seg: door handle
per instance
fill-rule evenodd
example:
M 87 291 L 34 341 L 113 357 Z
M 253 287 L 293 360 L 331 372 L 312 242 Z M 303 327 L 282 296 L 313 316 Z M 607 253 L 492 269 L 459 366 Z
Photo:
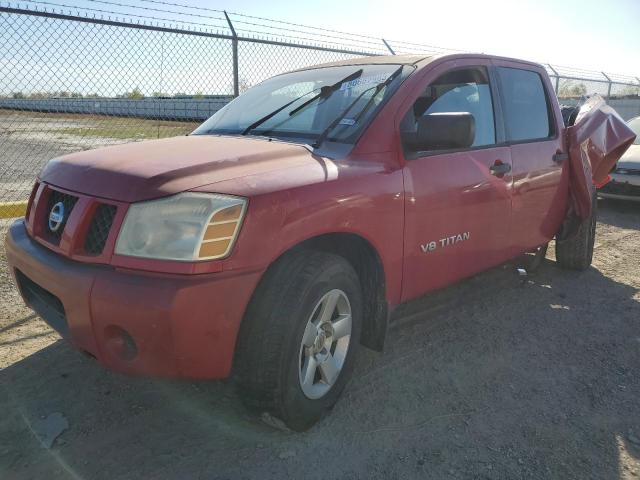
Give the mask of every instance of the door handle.
M 496 160 L 496 161 L 490 168 L 490 173 L 498 177 L 502 177 L 503 176 L 511 171 L 511 165 L 507 163 L 504 163 L 500 160 Z
M 557 152 L 557 153 L 553 155 L 552 159 L 556 164 L 560 164 L 567 160 L 568 160 L 569 156 L 568 153 Z

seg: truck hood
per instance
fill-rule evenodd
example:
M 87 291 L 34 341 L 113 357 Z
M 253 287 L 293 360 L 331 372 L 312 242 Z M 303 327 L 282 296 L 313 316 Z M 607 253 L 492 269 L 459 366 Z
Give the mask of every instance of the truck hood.
M 313 155 L 303 146 L 256 138 L 224 137 L 197 135 L 126 144 L 75 153 L 54 159 L 46 165 L 40 176 L 42 181 L 71 191 L 124 202 L 132 202 L 161 197 L 221 182 L 226 182 L 248 176 L 273 175 L 273 171 L 301 167 L 305 170 L 322 170 L 320 158 Z

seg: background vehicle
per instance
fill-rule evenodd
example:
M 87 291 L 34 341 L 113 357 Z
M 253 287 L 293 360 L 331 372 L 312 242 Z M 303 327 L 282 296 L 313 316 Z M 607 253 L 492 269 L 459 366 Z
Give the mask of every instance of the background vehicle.
M 25 301 L 74 345 L 110 368 L 127 373 L 221 379 L 233 373 L 248 405 L 282 419 L 290 428 L 305 430 L 336 402 L 351 373 L 359 344 L 381 350 L 391 310 L 399 304 L 506 261 L 524 252 L 541 248 L 558 235 L 557 260 L 562 267 L 585 269 L 591 262 L 595 231 L 594 184 L 635 138 L 616 113 L 596 101 L 578 115 L 575 126 L 566 129 L 547 74 L 539 64 L 483 55 L 462 54 L 436 57 L 398 56 L 355 59 L 284 74 L 266 81 L 227 105 L 189 136 L 71 154 L 48 163 L 34 188 L 25 220 L 14 223 L 6 239 L 7 257 Z M 604 121 L 617 127 L 603 138 L 592 134 Z M 595 146 L 584 154 L 582 144 Z M 591 164 L 593 176 L 581 166 Z
M 629 127 L 634 131 L 636 138 L 634 142 L 619 160 L 614 171 L 611 174 L 611 181 L 599 189 L 598 193 L 601 197 L 622 199 L 627 200 L 640 201 L 640 117 L 635 117 L 627 122 Z

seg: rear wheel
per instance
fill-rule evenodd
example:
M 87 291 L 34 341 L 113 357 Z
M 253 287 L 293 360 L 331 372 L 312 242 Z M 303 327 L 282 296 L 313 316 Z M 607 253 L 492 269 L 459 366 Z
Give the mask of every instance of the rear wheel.
M 292 254 L 278 262 L 267 274 L 250 305 L 241 329 L 236 360 L 236 375 L 242 400 L 252 409 L 267 413 L 283 421 L 290 429 L 307 430 L 337 401 L 350 376 L 359 342 L 362 312 L 362 295 L 358 277 L 351 265 L 342 257 L 322 252 L 307 251 Z
M 564 268 L 578 270 L 584 270 L 588 268 L 592 262 L 595 239 L 597 208 L 597 198 L 595 192 L 593 192 L 592 199 L 592 209 L 590 217 L 581 221 L 574 227 L 575 231 L 567 238 L 563 238 L 561 233 L 556 239 L 556 258 L 559 265 Z

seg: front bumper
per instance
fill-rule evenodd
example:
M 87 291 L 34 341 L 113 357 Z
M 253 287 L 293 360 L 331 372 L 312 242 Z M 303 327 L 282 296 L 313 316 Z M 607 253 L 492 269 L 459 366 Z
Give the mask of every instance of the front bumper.
M 191 275 L 162 274 L 118 269 L 108 266 L 87 264 L 69 260 L 32 240 L 28 235 L 23 221 L 19 220 L 12 225 L 5 240 L 7 260 L 26 303 L 77 348 L 93 356 L 106 367 L 123 373 L 158 376 L 201 378 L 224 378 L 230 374 L 237 335 L 242 317 L 262 272 L 226 272 L 213 274 Z

